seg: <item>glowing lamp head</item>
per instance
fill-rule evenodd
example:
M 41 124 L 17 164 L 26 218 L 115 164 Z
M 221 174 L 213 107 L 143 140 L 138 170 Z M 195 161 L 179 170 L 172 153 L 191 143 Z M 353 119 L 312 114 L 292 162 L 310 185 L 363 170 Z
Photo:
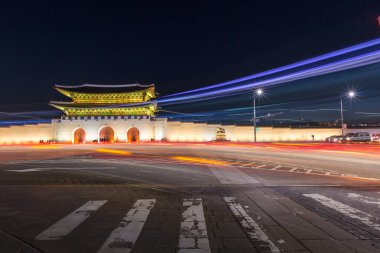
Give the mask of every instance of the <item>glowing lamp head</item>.
M 348 94 L 349 99 L 350 98 L 354 98 L 356 94 L 355 93 L 354 91 L 349 91 Z
M 261 95 L 263 94 L 263 90 L 259 88 L 259 89 L 256 90 L 256 94 L 260 96 Z

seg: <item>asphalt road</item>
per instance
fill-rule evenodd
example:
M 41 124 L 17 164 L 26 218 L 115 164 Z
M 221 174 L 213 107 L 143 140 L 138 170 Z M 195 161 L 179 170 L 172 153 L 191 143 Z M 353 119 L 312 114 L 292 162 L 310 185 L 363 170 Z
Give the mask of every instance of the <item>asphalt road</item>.
M 31 252 L 61 253 L 66 252 L 112 253 L 117 252 L 179 252 L 184 253 L 235 252 L 380 252 L 380 145 L 347 145 L 308 143 L 269 143 L 256 145 L 227 143 L 219 144 L 203 144 L 149 143 L 145 144 L 4 146 L 0 148 L 0 253 Z

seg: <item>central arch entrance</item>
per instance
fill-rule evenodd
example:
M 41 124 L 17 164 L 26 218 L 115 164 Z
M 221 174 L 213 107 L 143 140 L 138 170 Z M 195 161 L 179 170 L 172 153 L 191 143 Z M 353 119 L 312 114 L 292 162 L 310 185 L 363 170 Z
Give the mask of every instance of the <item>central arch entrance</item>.
M 101 128 L 99 132 L 99 143 L 114 143 L 114 131 L 111 127 L 107 126 L 102 128 Z
M 139 130 L 135 127 L 133 127 L 129 129 L 127 133 L 127 142 L 131 143 L 134 142 L 138 142 L 140 141 L 139 136 Z
M 80 144 L 85 143 L 85 132 L 83 128 L 78 128 L 74 130 L 73 135 L 72 143 L 75 144 Z

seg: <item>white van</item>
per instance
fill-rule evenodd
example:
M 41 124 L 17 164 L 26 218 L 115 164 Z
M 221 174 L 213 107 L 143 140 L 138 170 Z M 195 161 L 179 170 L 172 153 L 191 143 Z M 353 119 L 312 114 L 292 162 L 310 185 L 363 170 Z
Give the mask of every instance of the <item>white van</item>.
M 351 133 L 347 134 L 343 137 L 342 142 L 369 142 L 371 141 L 371 137 L 369 133 L 367 132 L 358 132 L 354 133 Z

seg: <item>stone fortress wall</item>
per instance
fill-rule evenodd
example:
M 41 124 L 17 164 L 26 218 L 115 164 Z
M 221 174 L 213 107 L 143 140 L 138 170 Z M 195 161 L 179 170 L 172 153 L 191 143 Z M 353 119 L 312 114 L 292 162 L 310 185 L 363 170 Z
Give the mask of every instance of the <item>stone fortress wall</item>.
M 134 128 L 138 129 L 140 141 L 161 141 L 163 140 L 175 142 L 194 142 L 215 141 L 218 128 L 224 128 L 226 140 L 240 142 L 253 142 L 253 126 L 247 126 L 223 125 L 218 124 L 190 123 L 169 121 L 165 118 L 157 118 L 153 120 L 147 116 L 106 116 L 104 117 L 62 117 L 62 119 L 54 120 L 49 124 L 41 124 L 5 127 L 0 127 L 0 144 L 20 144 L 39 143 L 42 139 L 45 143 L 49 140 L 53 140 L 64 143 L 72 143 L 74 140 L 74 134 L 76 130 L 81 129 L 85 132 L 85 142 L 88 143 L 98 142 L 100 133 L 103 128 L 108 127 L 113 130 L 114 142 L 128 142 L 127 135 L 129 129 Z M 333 135 L 339 135 L 342 131 L 337 128 L 319 128 L 259 127 L 257 131 L 257 141 L 269 142 L 284 141 L 313 141 L 312 134 L 315 141 L 322 141 L 327 137 Z M 350 129 L 346 132 L 365 131 L 361 130 Z M 364 130 L 370 132 L 380 132 L 380 130 Z
M 4 127 L 0 127 L 0 144 L 27 144 L 38 143 L 42 140 L 46 141 L 55 139 L 56 127 L 54 123 L 45 123 L 43 124 L 36 124 L 16 126 Z

